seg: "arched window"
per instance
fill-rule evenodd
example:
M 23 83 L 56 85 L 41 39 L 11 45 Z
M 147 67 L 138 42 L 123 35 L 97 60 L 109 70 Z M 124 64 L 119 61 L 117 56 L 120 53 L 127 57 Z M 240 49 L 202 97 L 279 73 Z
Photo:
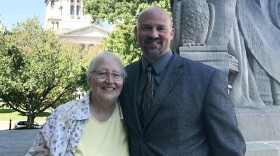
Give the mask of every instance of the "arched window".
M 80 14 L 80 6 L 78 4 L 76 7 L 76 15 L 79 16 Z
M 71 5 L 70 8 L 70 15 L 74 15 L 74 5 Z
M 61 17 L 63 14 L 63 7 L 61 6 L 59 7 L 60 15 Z
M 55 6 L 54 0 L 52 0 L 51 3 L 51 9 L 54 9 L 54 4 Z

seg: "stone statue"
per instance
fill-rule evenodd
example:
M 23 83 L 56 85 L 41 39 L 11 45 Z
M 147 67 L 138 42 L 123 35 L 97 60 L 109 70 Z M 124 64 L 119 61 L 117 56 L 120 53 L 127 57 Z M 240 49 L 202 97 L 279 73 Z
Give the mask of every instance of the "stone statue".
M 205 43 L 209 46 L 227 46 L 228 53 L 238 59 L 239 65 L 239 71 L 233 82 L 230 95 L 235 105 L 242 106 L 257 106 L 280 105 L 280 18 L 280 0 L 203 0 L 198 1 L 182 0 L 170 0 L 176 33 L 179 31 L 175 36 L 173 46 L 176 51 L 179 47 L 189 43 Z
M 208 4 L 205 0 L 194 0 L 196 1 L 188 0 L 171 0 L 171 4 L 174 22 L 173 23 L 176 31 L 175 38 L 173 46 L 174 46 L 174 49 L 178 49 L 179 46 L 186 45 L 192 46 L 195 45 L 203 45 L 208 41 L 206 41 L 212 32 L 215 14 L 214 16 L 214 8 L 212 4 Z
M 239 0 L 236 5 L 236 19 L 232 28 L 232 32 L 228 46 L 229 53 L 237 57 L 240 63 L 240 72 L 234 82 L 235 89 L 233 91 L 231 95 L 235 103 L 240 105 L 244 104 L 261 106 L 266 105 L 280 105 L 280 69 L 279 71 L 280 63 L 280 31 L 279 26 L 280 22 L 279 13 L 280 0 Z

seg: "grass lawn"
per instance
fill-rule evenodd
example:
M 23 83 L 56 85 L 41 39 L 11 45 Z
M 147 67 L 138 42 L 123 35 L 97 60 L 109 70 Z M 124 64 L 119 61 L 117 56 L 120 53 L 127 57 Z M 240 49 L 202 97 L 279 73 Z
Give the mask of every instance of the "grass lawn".
M 13 110 L 9 108 L 0 108 L 0 121 L 9 121 L 11 119 L 13 121 L 23 120 L 27 120 L 27 116 L 24 116 L 20 115 L 20 113 Z M 43 113 L 36 117 L 35 120 L 36 121 L 46 121 L 46 118 L 52 113 L 48 112 L 43 112 Z

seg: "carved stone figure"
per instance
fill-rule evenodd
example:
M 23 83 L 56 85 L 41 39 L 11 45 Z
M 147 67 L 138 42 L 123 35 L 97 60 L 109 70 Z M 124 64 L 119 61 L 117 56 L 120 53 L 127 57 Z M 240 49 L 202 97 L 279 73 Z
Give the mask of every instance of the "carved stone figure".
M 207 5 L 209 4 L 204 0 L 171 0 L 172 11 L 173 15 L 175 31 L 176 31 L 174 42 L 174 49 L 176 49 L 180 46 L 185 45 L 203 45 L 208 41 L 206 41 L 212 30 L 214 21 L 214 8 L 212 4 Z
M 228 45 L 229 53 L 235 56 L 239 60 L 240 72 L 234 82 L 233 91 L 231 95 L 234 102 L 239 105 L 255 105 L 260 106 L 267 105 L 280 105 L 280 46 L 279 12 L 280 0 L 245 0 L 247 1 L 239 0 L 236 5 L 236 16 L 230 37 L 230 42 Z
M 250 106 L 257 106 L 280 105 L 280 17 L 280 0 L 203 0 L 198 1 L 182 0 L 171 0 L 172 12 L 174 21 L 174 25 L 176 32 L 174 40 L 174 50 L 186 43 L 207 43 L 207 46 L 227 46 L 229 54 L 238 59 L 239 64 L 238 68 L 239 72 L 236 77 L 232 85 L 232 90 L 230 95 L 235 105 Z M 206 5 L 208 2 L 208 12 Z

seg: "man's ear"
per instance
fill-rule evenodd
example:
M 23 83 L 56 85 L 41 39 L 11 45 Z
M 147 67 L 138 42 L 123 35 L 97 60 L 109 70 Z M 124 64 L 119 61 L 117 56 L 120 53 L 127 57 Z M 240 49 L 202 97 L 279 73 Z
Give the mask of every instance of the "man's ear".
M 174 38 L 176 31 L 175 33 L 175 28 L 172 27 L 171 34 L 172 38 Z
M 90 77 L 91 77 L 90 75 L 87 79 L 87 83 L 89 87 L 90 86 L 91 88 L 90 83 Z

